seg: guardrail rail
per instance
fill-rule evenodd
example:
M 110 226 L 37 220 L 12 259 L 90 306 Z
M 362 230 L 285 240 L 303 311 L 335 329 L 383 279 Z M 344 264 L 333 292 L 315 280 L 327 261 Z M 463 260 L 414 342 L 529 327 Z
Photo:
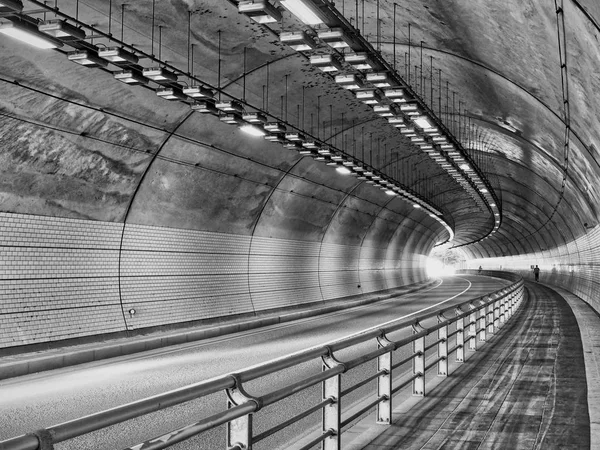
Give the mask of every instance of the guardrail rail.
M 316 412 L 322 411 L 322 430 L 308 442 L 304 442 L 300 450 L 307 450 L 319 444 L 323 450 L 340 450 L 344 428 L 367 413 L 376 410 L 376 423 L 391 424 L 394 397 L 399 391 L 412 386 L 412 395 L 426 396 L 426 377 L 434 371 L 436 376 L 448 377 L 451 354 L 458 363 L 464 362 L 467 349 L 477 350 L 478 343 L 485 341 L 488 335 L 495 332 L 513 315 L 523 299 L 524 291 L 522 278 L 510 273 L 485 271 L 481 274 L 509 278 L 513 284 L 484 296 L 408 319 L 392 321 L 347 337 L 285 356 L 233 373 L 217 377 L 20 436 L 0 442 L 0 450 L 52 450 L 53 445 L 116 424 L 222 391 L 227 397 L 222 411 L 193 423 L 127 448 L 127 450 L 156 450 L 166 448 L 226 423 L 226 450 L 251 450 L 253 445 Z M 321 401 L 279 424 L 257 434 L 253 433 L 253 417 L 266 407 L 319 384 L 323 387 Z M 252 396 L 243 388 L 247 382 L 320 358 L 322 371 L 260 396 Z M 364 405 L 349 412 L 342 409 L 344 396 L 372 382 L 376 382 L 377 389 L 372 398 L 364 399 Z M 342 377 L 353 369 L 376 359 L 376 371 L 360 381 L 342 390 Z M 376 349 L 343 362 L 335 356 L 338 351 L 371 341 Z M 398 379 L 394 372 L 406 364 L 412 364 L 412 370 Z M 389 335 L 400 330 L 410 330 L 411 335 L 395 340 L 391 339 Z M 409 354 L 396 361 L 399 349 Z M 436 324 L 426 327 L 422 323 L 437 319 Z M 426 336 L 437 334 L 433 342 L 426 342 Z

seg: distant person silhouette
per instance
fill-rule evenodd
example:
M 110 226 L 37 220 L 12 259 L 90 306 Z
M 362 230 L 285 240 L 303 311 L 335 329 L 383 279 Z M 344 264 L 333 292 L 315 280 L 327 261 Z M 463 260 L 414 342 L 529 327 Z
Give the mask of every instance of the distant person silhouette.
M 540 270 L 538 266 L 537 264 L 533 270 L 534 275 L 536 283 L 539 279 Z
M 481 274 L 482 270 L 482 266 L 479 266 L 478 270 L 478 274 Z

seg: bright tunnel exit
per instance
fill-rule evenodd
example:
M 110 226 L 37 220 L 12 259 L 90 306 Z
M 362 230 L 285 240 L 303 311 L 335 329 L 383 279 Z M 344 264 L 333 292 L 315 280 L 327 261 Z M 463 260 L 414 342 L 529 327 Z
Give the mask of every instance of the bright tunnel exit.
M 453 276 L 457 269 L 465 268 L 466 259 L 463 252 L 455 249 L 441 248 L 434 248 L 428 257 L 426 263 L 426 268 L 427 276 L 433 278 L 438 277 Z

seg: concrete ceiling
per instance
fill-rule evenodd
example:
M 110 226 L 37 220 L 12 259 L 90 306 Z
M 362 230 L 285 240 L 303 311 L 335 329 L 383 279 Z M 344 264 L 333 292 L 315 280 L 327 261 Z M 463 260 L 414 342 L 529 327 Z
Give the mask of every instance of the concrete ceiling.
M 122 2 L 113 1 L 110 27 L 113 37 L 163 61 L 188 74 L 188 16 L 190 12 L 194 78 L 246 103 L 246 110 L 260 109 L 362 160 L 422 194 L 442 211 L 457 235 L 449 245 L 461 247 L 475 257 L 511 255 L 552 248 L 579 237 L 598 223 L 600 194 L 599 116 L 600 94 L 600 6 L 595 0 L 563 1 L 559 15 L 552 1 L 405 0 L 394 7 L 393 1 L 336 1 L 335 6 L 363 35 L 406 80 L 410 52 L 412 86 L 437 113 L 442 84 L 442 118 L 486 176 L 499 199 L 502 220 L 499 232 L 490 235 L 495 217 L 480 208 L 452 178 L 394 128 L 307 61 L 309 53 L 298 53 L 278 41 L 280 31 L 308 29 L 282 8 L 284 22 L 261 26 L 237 11 L 236 2 L 223 0 L 176 0 L 156 2 L 153 20 L 151 0 L 128 0 L 123 13 Z M 192 112 L 187 103 L 166 101 L 155 96 L 156 85 L 128 86 L 113 79 L 117 67 L 87 68 L 69 62 L 63 52 L 74 50 L 68 45 L 57 51 L 34 50 L 17 41 L 0 36 L 0 130 L 1 202 L 3 211 L 195 228 L 245 234 L 256 229 L 264 236 L 312 238 L 322 235 L 325 228 L 337 226 L 330 219 L 342 205 L 349 212 L 335 216 L 351 230 L 343 239 L 360 239 L 372 226 L 374 216 L 389 224 L 404 216 L 419 222 L 434 222 L 398 198 L 391 201 L 381 191 L 352 177 L 339 176 L 325 165 L 274 144 L 248 138 L 216 117 Z M 108 34 L 109 1 L 83 1 L 59 0 L 59 11 Z M 566 111 L 570 114 L 569 153 L 565 161 Z M 103 36 L 86 41 L 99 46 L 116 45 Z M 379 225 L 370 233 L 391 234 L 390 226 Z M 25 12 L 40 9 L 39 5 L 25 1 Z M 448 238 L 441 226 L 433 241 Z M 139 63 L 148 68 L 154 64 L 146 58 Z M 43 18 L 43 13 L 32 11 L 31 17 Z M 568 167 L 563 195 L 561 183 Z M 180 75 L 181 84 L 191 82 Z

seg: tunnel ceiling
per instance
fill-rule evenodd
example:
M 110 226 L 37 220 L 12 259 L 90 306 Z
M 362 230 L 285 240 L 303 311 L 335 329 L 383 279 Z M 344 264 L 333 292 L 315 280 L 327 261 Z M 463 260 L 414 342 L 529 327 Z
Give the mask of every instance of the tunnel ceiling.
M 375 215 L 390 202 L 385 194 L 361 180 L 327 171 L 322 163 L 273 143 L 256 143 L 216 117 L 191 111 L 190 101 L 165 101 L 154 93 L 161 85 L 131 86 L 115 80 L 112 74 L 123 68 L 113 64 L 91 69 L 68 61 L 67 52 L 125 45 L 181 71 L 178 83 L 183 87 L 199 83 L 220 92 L 221 100 L 239 99 L 247 112 L 266 111 L 270 121 L 282 121 L 372 167 L 416 193 L 439 210 L 456 235 L 447 247 L 460 247 L 475 256 L 500 256 L 548 249 L 575 239 L 597 224 L 599 197 L 600 64 L 600 6 L 594 0 L 477 2 L 469 0 L 439 1 L 344 1 L 308 0 L 328 13 L 338 14 L 366 40 L 444 123 L 477 166 L 498 199 L 500 229 L 492 234 L 495 218 L 490 207 L 481 207 L 448 173 L 392 125 L 309 61 L 310 54 L 334 54 L 342 58 L 349 50 L 334 50 L 321 42 L 315 51 L 297 52 L 279 41 L 280 33 L 303 30 L 313 35 L 327 26 L 306 26 L 274 0 L 270 2 L 283 16 L 278 23 L 259 24 L 238 11 L 238 2 L 222 0 L 121 1 L 57 1 L 59 16 L 41 2 L 24 1 L 24 14 L 37 20 L 61 18 L 84 27 L 89 37 L 54 50 L 38 50 L 0 34 L 0 113 L 3 211 L 120 221 L 132 221 L 184 227 L 199 223 L 197 215 L 186 212 L 209 207 L 202 201 L 218 190 L 233 206 L 225 210 L 215 203 L 209 215 L 213 224 L 234 223 L 229 231 L 242 233 L 256 225 L 256 210 L 274 195 L 273 186 L 296 194 L 264 213 L 298 218 L 293 226 L 302 227 L 307 236 L 325 226 L 317 221 L 306 220 L 304 197 L 321 198 L 324 215 L 336 210 L 349 194 L 373 206 L 360 213 Z M 168 217 L 150 217 L 151 205 L 159 205 Z M 21 21 L 21 16 L 4 12 L 3 23 Z M 139 66 L 159 66 L 152 58 L 140 58 Z M 237 177 L 235 185 L 221 181 L 224 173 Z M 201 163 L 206 170 L 200 174 L 190 172 Z M 408 211 L 404 206 L 390 207 L 390 211 Z M 193 192 L 185 197 L 172 192 Z M 282 180 L 281 173 L 294 175 Z

